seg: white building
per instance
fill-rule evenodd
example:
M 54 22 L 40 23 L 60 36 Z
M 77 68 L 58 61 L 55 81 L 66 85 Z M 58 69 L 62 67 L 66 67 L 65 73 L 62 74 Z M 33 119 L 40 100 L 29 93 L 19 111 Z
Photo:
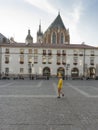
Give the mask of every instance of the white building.
M 64 75 L 62 76 L 79 77 L 83 76 L 88 77 L 94 77 L 98 76 L 97 74 L 98 66 L 98 48 L 84 44 L 85 43 L 79 44 L 70 44 L 70 40 L 69 29 L 66 29 L 61 18 L 60 14 L 58 14 L 58 15 L 51 25 L 49 27 L 44 34 L 41 31 L 41 25 L 39 26 L 39 30 L 37 33 L 37 43 L 33 43 L 33 38 L 30 34 L 30 30 L 28 30 L 28 34 L 25 40 L 27 42 L 23 43 L 12 42 L 8 43 L 1 43 L 0 46 L 0 73 L 2 74 L 6 74 L 11 76 L 16 75 L 21 75 L 26 77 L 38 74 L 39 75 L 45 75 L 56 76 L 60 72 Z

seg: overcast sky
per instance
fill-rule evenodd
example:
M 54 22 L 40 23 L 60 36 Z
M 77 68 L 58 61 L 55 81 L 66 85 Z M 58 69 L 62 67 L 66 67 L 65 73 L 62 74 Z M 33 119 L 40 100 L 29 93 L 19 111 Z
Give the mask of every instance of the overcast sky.
M 40 21 L 41 21 L 42 32 L 43 31 L 44 33 L 57 16 L 59 11 L 65 26 L 68 30 L 69 27 L 70 38 L 71 44 L 80 44 L 83 42 L 85 42 L 85 44 L 96 46 L 98 46 L 98 0 L 0 0 L 0 33 L 1 33 L 7 37 L 7 38 L 14 37 L 15 41 L 20 42 L 25 42 L 25 39 L 27 35 L 29 29 L 31 30 L 31 34 L 34 40 L 35 43 L 36 41 L 36 34 L 38 30 Z

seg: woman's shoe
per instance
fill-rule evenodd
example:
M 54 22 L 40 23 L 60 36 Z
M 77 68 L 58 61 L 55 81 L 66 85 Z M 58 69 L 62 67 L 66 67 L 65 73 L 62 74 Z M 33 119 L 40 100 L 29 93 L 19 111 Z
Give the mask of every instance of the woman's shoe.
M 64 97 L 64 94 L 62 94 L 62 97 Z

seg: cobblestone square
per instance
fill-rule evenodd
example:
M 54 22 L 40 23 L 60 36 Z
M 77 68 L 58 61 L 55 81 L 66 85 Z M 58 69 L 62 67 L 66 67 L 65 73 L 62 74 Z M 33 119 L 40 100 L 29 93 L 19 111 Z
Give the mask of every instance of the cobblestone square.
M 63 90 L 65 94 L 65 97 L 58 99 L 57 96 L 57 79 L 43 80 L 31 80 L 25 79 L 27 80 L 0 80 L 0 130 L 98 130 L 98 85 L 97 87 L 98 81 L 96 80 L 64 80 Z

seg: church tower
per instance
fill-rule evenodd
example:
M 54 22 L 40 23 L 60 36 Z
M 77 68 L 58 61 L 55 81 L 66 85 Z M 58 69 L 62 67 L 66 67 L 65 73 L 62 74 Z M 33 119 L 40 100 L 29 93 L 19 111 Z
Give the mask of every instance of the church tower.
M 41 30 L 41 23 L 40 23 L 38 32 L 37 33 L 37 43 L 42 43 L 43 41 L 43 32 Z
M 43 43 L 46 44 L 70 44 L 70 40 L 69 29 L 66 29 L 62 20 L 61 15 L 60 17 L 60 13 L 59 11 L 58 15 L 51 25 L 50 25 L 46 31 L 43 36 Z

